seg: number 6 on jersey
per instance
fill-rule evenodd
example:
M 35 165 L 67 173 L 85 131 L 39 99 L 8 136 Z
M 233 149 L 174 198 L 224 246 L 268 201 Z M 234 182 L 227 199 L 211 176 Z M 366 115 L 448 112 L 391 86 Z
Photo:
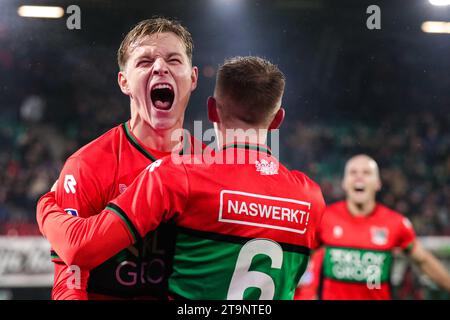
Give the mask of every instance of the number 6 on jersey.
M 267 256 L 271 259 L 271 268 L 277 269 L 281 269 L 283 260 L 283 252 L 281 247 L 278 243 L 265 239 L 254 239 L 246 243 L 242 248 L 239 253 L 234 273 L 233 274 L 228 292 L 227 299 L 236 300 L 242 300 L 246 289 L 252 287 L 261 289 L 260 300 L 270 300 L 274 298 L 275 292 L 275 284 L 273 280 L 269 275 L 259 271 L 249 271 L 253 258 L 259 254 Z

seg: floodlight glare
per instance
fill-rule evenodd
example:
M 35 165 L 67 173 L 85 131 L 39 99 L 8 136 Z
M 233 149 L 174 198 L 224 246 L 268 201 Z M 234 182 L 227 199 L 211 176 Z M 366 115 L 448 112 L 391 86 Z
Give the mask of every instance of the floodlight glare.
M 20 6 L 17 11 L 19 16 L 23 17 L 46 18 L 61 18 L 64 14 L 64 9 L 60 7 L 50 6 L 33 6 L 23 5 L 25 6 Z

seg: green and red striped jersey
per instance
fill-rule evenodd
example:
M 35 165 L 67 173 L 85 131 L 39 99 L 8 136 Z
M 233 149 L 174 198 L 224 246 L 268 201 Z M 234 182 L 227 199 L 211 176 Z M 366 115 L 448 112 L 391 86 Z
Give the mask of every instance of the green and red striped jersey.
M 319 231 L 320 242 L 324 248 L 324 252 L 320 257 L 323 262 L 314 264 L 316 269 L 312 271 L 313 275 L 320 274 L 321 280 L 318 286 L 319 299 L 346 299 L 350 300 L 359 299 L 391 299 L 391 290 L 390 279 L 393 262 L 393 249 L 398 248 L 405 250 L 410 250 L 416 237 L 412 225 L 408 219 L 400 214 L 380 204 L 376 205 L 375 209 L 367 216 L 353 216 L 349 211 L 345 201 L 341 201 L 327 207 Z
M 169 278 L 169 291 L 171 296 L 192 299 L 292 299 L 299 280 L 307 265 L 310 249 L 316 245 L 316 230 L 320 222 L 325 205 L 320 187 L 303 173 L 289 170 L 279 163 L 266 146 L 245 144 L 231 144 L 213 156 L 216 161 L 207 161 L 190 156 L 184 156 L 176 163 L 170 156 L 157 161 L 148 167 L 123 194 L 108 204 L 105 213 L 115 213 L 128 230 L 129 238 L 136 240 L 154 230 L 162 222 L 173 219 L 177 227 L 173 266 L 173 271 Z M 113 251 L 119 249 L 109 241 L 106 250 Z M 230 155 L 235 158 L 230 163 L 216 159 L 229 159 Z M 237 164 L 237 158 L 246 160 Z

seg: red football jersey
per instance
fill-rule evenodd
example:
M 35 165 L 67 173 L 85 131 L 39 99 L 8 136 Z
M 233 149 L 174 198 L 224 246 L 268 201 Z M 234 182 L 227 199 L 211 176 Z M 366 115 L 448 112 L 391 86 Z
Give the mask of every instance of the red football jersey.
M 319 231 L 319 239 L 325 250 L 324 254 L 319 287 L 319 298 L 324 299 L 391 299 L 390 275 L 393 262 L 393 248 L 399 248 L 406 250 L 411 250 L 415 237 L 415 233 L 409 220 L 400 214 L 378 203 L 372 213 L 365 217 L 353 216 L 349 211 L 345 201 L 341 201 L 327 207 Z
M 131 235 L 136 239 L 154 229 L 162 222 L 173 218 L 178 227 L 174 257 L 174 269 L 169 281 L 170 296 L 194 299 L 292 299 L 299 280 L 306 267 L 310 249 L 315 245 L 316 229 L 321 219 L 325 204 L 319 186 L 302 173 L 288 170 L 271 155 L 269 149 L 262 146 L 233 144 L 227 146 L 216 155 L 216 159 L 229 157 L 230 153 L 247 160 L 241 164 L 226 164 L 197 161 L 192 157 L 184 156 L 180 164 L 176 164 L 168 157 L 157 161 L 148 167 L 125 192 L 107 206 L 107 211 L 112 211 L 124 220 Z
M 82 217 L 88 217 L 100 213 L 105 207 L 108 202 L 124 192 L 143 169 L 156 160 L 169 154 L 168 152 L 159 152 L 146 147 L 132 134 L 128 121 L 110 130 L 95 140 L 80 149 L 68 158 L 59 177 L 56 194 L 57 204 L 69 214 Z M 164 298 L 167 294 L 167 276 L 171 270 L 170 264 L 172 255 L 173 237 L 170 233 L 171 225 L 163 225 L 157 232 L 141 240 L 89 272 L 82 270 L 81 285 L 78 289 L 73 286 L 68 287 L 67 283 L 72 274 L 53 250 L 52 257 L 55 264 L 55 273 L 52 299 L 86 299 L 86 288 L 90 299 L 107 298 L 132 298 L 141 297 Z M 192 152 L 194 137 L 184 138 L 185 144 L 183 150 Z M 50 227 L 45 233 L 54 232 Z M 196 141 L 199 145 L 203 148 L 202 142 Z

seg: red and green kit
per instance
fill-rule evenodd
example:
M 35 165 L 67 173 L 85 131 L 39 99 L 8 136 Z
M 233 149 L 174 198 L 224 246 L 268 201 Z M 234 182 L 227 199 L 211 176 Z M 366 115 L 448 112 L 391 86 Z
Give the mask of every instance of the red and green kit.
M 302 173 L 288 170 L 277 161 L 266 146 L 245 144 L 233 144 L 225 147 L 216 157 L 232 152 L 243 155 L 245 159 L 253 157 L 256 161 L 250 161 L 243 164 L 195 163 L 192 158 L 185 156 L 181 164 L 175 164 L 167 157 L 151 166 L 120 196 L 107 206 L 106 212 L 113 213 L 121 218 L 132 238 L 137 239 L 155 229 L 159 223 L 173 219 L 177 227 L 177 232 L 172 274 L 169 279 L 169 293 L 172 298 L 203 299 L 292 299 L 298 282 L 307 265 L 311 248 L 315 245 L 316 233 L 325 205 L 319 186 Z
M 416 236 L 409 220 L 400 214 L 378 203 L 373 211 L 367 216 L 353 216 L 347 208 L 346 202 L 342 201 L 327 207 L 319 231 L 319 240 L 324 249 L 323 259 L 318 290 L 318 297 L 322 299 L 391 299 L 391 291 L 390 278 L 393 261 L 393 248 L 400 248 L 406 251 L 411 250 Z
M 50 193 L 39 200 L 37 210 L 48 213 L 41 216 L 39 225 L 58 230 L 50 238 L 66 263 L 79 265 L 88 270 L 92 269 L 141 239 L 151 236 L 161 223 L 172 221 L 175 226 L 173 258 L 173 267 L 168 280 L 169 298 L 200 299 L 292 299 L 299 280 L 307 265 L 311 248 L 317 245 L 317 229 L 325 209 L 325 203 L 319 186 L 301 172 L 289 170 L 279 163 L 267 146 L 235 143 L 224 147 L 221 151 L 214 154 L 212 162 L 200 156 L 165 157 L 150 164 L 123 193 L 109 203 L 101 213 L 87 218 L 72 216 L 59 212 Z

